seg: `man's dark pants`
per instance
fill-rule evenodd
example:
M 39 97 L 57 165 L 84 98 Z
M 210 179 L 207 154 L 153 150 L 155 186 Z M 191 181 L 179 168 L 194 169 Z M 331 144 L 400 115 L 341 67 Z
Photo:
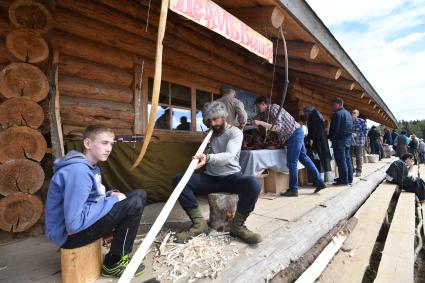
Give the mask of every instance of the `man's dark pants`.
M 358 173 L 360 173 L 362 172 L 363 158 L 364 150 L 364 146 L 361 146 L 356 145 L 352 146 L 352 152 L 353 154 L 356 158 L 356 167 L 355 171 Z
M 190 210 L 198 207 L 198 203 L 194 193 L 202 194 L 219 193 L 227 193 L 238 194 L 239 198 L 237 206 L 237 211 L 243 214 L 248 214 L 253 211 L 261 189 L 260 183 L 255 177 L 249 176 L 245 176 L 240 173 L 233 174 L 225 176 L 213 176 L 202 173 L 199 174 L 195 173 L 192 176 L 179 197 L 179 202 L 184 210 Z M 173 179 L 173 186 L 176 187 L 184 174 L 177 174 Z
M 138 189 L 132 191 L 126 195 L 128 198 L 116 203 L 108 213 L 94 224 L 88 228 L 75 234 L 69 236 L 62 248 L 67 249 L 71 249 L 81 247 L 93 242 L 105 235 L 113 232 L 113 239 L 111 245 L 110 253 L 116 256 L 121 256 L 131 253 L 135 237 L 136 237 L 141 218 L 146 201 L 146 194 L 144 190 Z
M 339 179 L 338 183 L 344 184 L 353 183 L 353 170 L 350 152 L 351 141 L 351 137 L 347 138 L 334 140 L 332 143 L 334 153 L 334 157 L 338 168 L 339 175 Z

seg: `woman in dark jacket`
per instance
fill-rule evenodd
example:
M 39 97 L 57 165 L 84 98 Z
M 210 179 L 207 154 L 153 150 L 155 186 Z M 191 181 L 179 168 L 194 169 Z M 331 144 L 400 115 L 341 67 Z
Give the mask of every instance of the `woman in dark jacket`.
M 308 133 L 306 140 L 311 146 L 313 156 L 314 155 L 318 155 L 319 159 L 316 165 L 320 173 L 325 173 L 326 176 L 332 171 L 330 163 L 331 157 L 327 136 L 325 130 L 325 122 L 323 117 L 321 113 L 317 111 L 313 106 L 308 107 L 304 108 L 304 114 L 307 121 Z
M 392 183 L 397 184 L 402 190 L 415 193 L 418 197 L 420 201 L 425 201 L 425 182 L 421 178 L 417 177 L 414 171 L 414 162 L 413 155 L 409 153 L 402 155 L 401 160 L 397 160 L 392 163 L 386 172 L 387 176 L 387 180 Z

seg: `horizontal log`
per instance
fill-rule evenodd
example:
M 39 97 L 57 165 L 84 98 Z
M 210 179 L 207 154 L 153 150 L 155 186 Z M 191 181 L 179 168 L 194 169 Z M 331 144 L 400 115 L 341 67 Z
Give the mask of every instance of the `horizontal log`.
M 227 9 L 226 10 L 252 28 L 267 37 L 278 34 L 278 30 L 282 25 L 284 21 L 284 16 L 280 8 L 276 6 L 264 6 L 262 7 L 242 7 Z
M 32 161 L 25 159 L 17 159 L 8 161 L 0 165 L 0 195 L 7 196 L 19 192 L 27 193 L 32 194 L 36 192 L 40 189 L 43 184 L 45 176 L 43 169 L 37 162 Z
M 130 88 L 126 87 L 86 80 L 64 76 L 61 76 L 59 80 L 59 93 L 63 96 L 67 96 L 80 97 L 94 99 L 107 100 L 126 103 L 132 103 L 133 99 L 133 94 Z
M 272 70 L 270 65 L 266 64 L 259 64 L 259 58 L 248 53 L 242 48 L 229 41 L 222 38 L 218 35 L 188 21 L 182 21 L 180 16 L 172 13 L 167 18 L 167 26 L 165 39 L 170 38 L 171 41 L 182 41 L 192 45 L 196 48 L 206 50 L 229 62 L 253 72 L 270 82 L 272 76 Z M 149 21 L 147 30 L 156 32 L 159 20 L 159 7 L 157 7 L 151 2 L 145 1 L 136 3 L 130 0 L 115 1 L 111 0 L 99 0 L 99 2 L 125 14 L 126 18 L 133 17 L 136 21 L 138 27 L 142 21 L 142 28 L 146 29 L 146 25 L 149 9 Z M 139 4 L 149 6 L 150 3 L 150 9 Z
M 65 111 L 67 112 L 61 111 L 61 118 L 62 124 L 73 126 L 86 127 L 89 125 L 98 125 L 113 128 L 113 127 L 129 129 L 130 132 L 134 123 L 117 119 L 113 119 L 108 117 L 103 116 L 99 116 L 93 117 L 88 115 L 84 115 L 80 112 L 72 111 L 74 112 Z
M 333 88 L 339 88 L 350 91 L 354 89 L 355 82 L 347 80 L 342 78 L 341 77 L 337 80 L 328 79 L 323 77 L 314 75 L 307 73 L 292 70 L 289 74 L 290 77 L 294 77 L 303 81 L 306 81 L 320 84 Z
M 61 104 L 61 115 L 67 114 L 67 117 L 78 116 L 84 116 L 91 117 L 94 119 L 101 121 L 106 121 L 116 119 L 126 123 L 130 123 L 134 121 L 134 114 L 123 111 L 115 111 L 114 113 L 108 112 L 108 109 L 100 107 L 93 105 L 66 104 Z M 122 127 L 117 125 L 114 127 Z
M 6 42 L 6 46 L 10 53 L 20 60 L 20 61 L 33 64 L 42 62 L 48 58 L 49 52 L 49 48 L 45 40 L 40 36 L 36 34 L 25 31 L 15 30 L 7 35 Z
M 68 136 L 74 136 L 72 137 L 79 136 L 82 140 L 83 133 L 86 127 L 87 126 L 81 126 L 63 125 L 63 131 L 66 140 L 68 134 Z M 127 129 L 111 128 L 115 135 L 132 135 L 133 133 L 131 129 Z
M 340 77 L 341 71 L 341 69 L 337 67 L 330 65 L 326 64 L 314 63 L 306 61 L 295 59 L 289 59 L 289 61 L 288 65 L 289 69 L 298 71 L 306 73 L 310 73 L 319 76 L 331 79 L 336 80 Z M 284 64 L 278 61 L 277 65 L 280 67 L 284 67 Z
M 312 60 L 316 59 L 320 51 L 320 49 L 318 45 L 314 43 L 301 41 L 288 40 L 286 41 L 287 47 L 288 57 L 294 57 L 301 58 L 307 60 Z M 282 41 L 276 42 L 279 40 L 274 40 L 274 44 L 278 44 L 277 55 L 280 56 L 284 56 L 284 48 L 283 43 Z
M 112 112 L 118 111 L 122 111 L 130 113 L 134 113 L 134 107 L 132 104 L 115 102 L 113 101 L 99 100 L 86 98 L 74 97 L 68 97 L 64 96 L 60 98 L 60 103 L 70 105 L 70 104 L 75 105 L 73 104 L 85 106 L 83 105 L 89 105 L 95 107 L 97 106 L 105 109 Z
M 62 75 L 84 79 L 91 80 L 104 83 L 114 84 L 127 87 L 131 87 L 133 82 L 133 77 L 131 73 L 122 69 L 116 68 L 110 66 L 98 64 L 76 58 L 71 56 L 63 55 L 60 62 L 59 67 L 59 75 L 62 76 Z
M 96 43 L 95 41 L 89 40 L 70 34 L 58 31 L 55 31 L 48 34 L 46 37 L 50 42 L 53 48 L 58 49 L 63 54 L 76 57 L 97 63 L 130 70 L 132 69 L 135 55 L 115 48 Z
M 98 42 L 152 59 L 154 58 L 154 41 L 106 24 L 101 22 L 89 19 L 81 16 L 77 16 L 72 13 L 61 8 L 57 8 L 56 13 L 57 19 L 55 23 L 57 29 L 89 39 L 92 39 Z M 230 75 L 228 71 L 214 65 L 213 61 L 209 60 L 210 64 L 201 61 L 197 58 L 178 51 L 168 46 L 164 47 L 164 62 L 174 66 L 182 67 L 186 69 L 190 69 L 202 75 L 226 84 L 234 85 L 240 88 L 263 94 L 268 93 L 270 86 L 264 80 L 260 80 L 258 76 L 253 78 L 245 78 L 235 74 Z M 172 44 L 183 44 L 180 39 Z
M 3 102 L 0 106 L 0 125 L 5 128 L 12 126 L 27 126 L 36 129 L 40 127 L 44 120 L 44 112 L 41 106 L 32 100 L 27 98 L 15 97 L 16 98 L 11 98 Z

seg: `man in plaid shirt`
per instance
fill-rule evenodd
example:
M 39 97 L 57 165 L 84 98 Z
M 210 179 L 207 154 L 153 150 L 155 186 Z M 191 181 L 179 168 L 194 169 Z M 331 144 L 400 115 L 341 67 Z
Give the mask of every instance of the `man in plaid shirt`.
M 352 110 L 353 124 L 353 137 L 352 152 L 356 158 L 356 172 L 355 177 L 360 177 L 361 176 L 363 160 L 363 155 L 365 143 L 368 131 L 366 123 L 364 119 L 358 117 L 360 113 L 357 109 Z

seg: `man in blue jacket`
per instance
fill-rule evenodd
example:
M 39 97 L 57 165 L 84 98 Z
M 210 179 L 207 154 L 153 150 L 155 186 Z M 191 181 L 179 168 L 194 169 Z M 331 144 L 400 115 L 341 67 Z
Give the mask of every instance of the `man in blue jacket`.
M 352 117 L 348 111 L 343 107 L 344 102 L 342 98 L 337 98 L 333 102 L 332 106 L 335 112 L 332 117 L 329 134 L 332 144 L 334 155 L 335 160 L 338 167 L 339 177 L 335 185 L 350 185 L 353 181 L 353 170 L 351 158 L 350 153 L 350 147 L 352 143 L 352 139 L 353 123 Z
M 114 141 L 114 133 L 108 128 L 100 126 L 88 126 L 84 133 L 84 153 L 71 151 L 62 158 L 55 161 L 53 169 L 54 173 L 50 183 L 45 211 L 46 217 L 45 232 L 47 237 L 60 247 L 64 249 L 71 249 L 81 247 L 93 242 L 105 235 L 113 232 L 113 238 L 110 251 L 105 257 L 102 267 L 102 275 L 110 277 L 119 277 L 124 271 L 130 260 L 134 240 L 136 236 L 146 199 L 146 194 L 142 189 L 134 190 L 126 195 L 116 190 L 106 192 L 101 180 L 100 168 L 96 165 L 100 161 L 106 161 L 111 152 Z M 142 263 L 136 272 L 136 276 L 143 272 L 144 267 Z

